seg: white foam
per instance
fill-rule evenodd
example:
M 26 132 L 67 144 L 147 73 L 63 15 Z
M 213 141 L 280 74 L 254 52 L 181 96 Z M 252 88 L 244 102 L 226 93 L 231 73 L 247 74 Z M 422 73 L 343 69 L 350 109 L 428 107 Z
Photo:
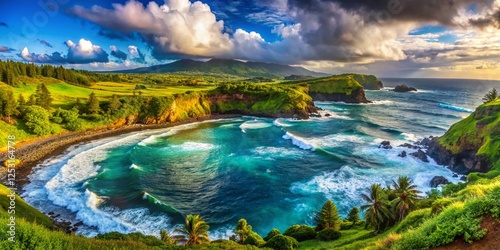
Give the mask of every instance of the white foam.
M 415 142 L 413 143 L 418 142 L 419 138 L 418 136 L 412 133 L 402 133 L 401 135 L 403 136 L 406 141 Z
M 290 127 L 291 125 L 283 123 L 281 120 L 281 118 L 277 118 L 279 119 L 275 119 L 273 122 L 273 125 L 277 127 Z
M 216 146 L 212 144 L 208 143 L 194 142 L 187 142 L 177 145 L 172 145 L 170 148 L 176 149 L 184 151 L 207 151 L 216 148 Z
M 299 157 L 303 156 L 303 151 L 293 148 L 277 147 L 273 147 L 262 146 L 255 148 L 253 151 L 253 153 L 258 155 L 263 156 L 270 158 L 284 158 Z
M 286 133 L 282 138 L 287 140 L 291 140 L 293 145 L 305 150 L 310 150 L 314 151 L 315 150 L 315 146 L 310 143 L 305 139 L 295 135 L 289 132 L 286 132 Z
M 455 111 L 471 113 L 474 111 L 465 108 L 451 105 L 447 105 L 447 104 L 440 103 L 438 106 L 442 108 L 445 108 L 450 109 Z
M 255 119 L 256 120 L 247 121 L 243 123 L 240 125 L 240 129 L 245 133 L 247 129 L 260 129 L 267 128 L 273 126 L 270 123 Z
M 128 168 L 131 169 L 142 170 L 142 168 L 134 164 L 130 164 L 132 165 Z

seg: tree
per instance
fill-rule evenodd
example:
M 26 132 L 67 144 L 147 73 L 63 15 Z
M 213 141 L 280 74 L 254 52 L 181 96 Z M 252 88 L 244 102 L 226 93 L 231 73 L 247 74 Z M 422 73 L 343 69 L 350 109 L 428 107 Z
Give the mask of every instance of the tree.
M 172 245 L 176 244 L 176 242 L 170 234 L 165 230 L 160 230 L 160 240 L 161 240 L 166 243 Z
M 357 207 L 353 207 L 350 211 L 348 215 L 348 216 L 347 220 L 353 223 L 353 225 L 355 225 L 360 221 L 361 221 L 359 214 L 359 209 Z
M 53 131 L 52 125 L 49 120 L 50 115 L 48 111 L 39 106 L 33 105 L 35 106 L 30 106 L 26 108 L 24 118 L 23 118 L 26 123 L 26 125 L 34 134 L 39 135 L 44 135 L 52 133 Z
M 361 194 L 362 197 L 368 204 L 361 206 L 361 209 L 365 211 L 365 217 L 367 226 L 375 227 L 377 232 L 381 229 L 383 224 L 386 220 L 386 219 L 390 217 L 390 214 L 387 202 L 383 198 L 383 190 L 379 184 L 373 184 L 368 190 L 369 194 Z
M 394 202 L 397 215 L 397 219 L 400 221 L 404 219 L 409 212 L 414 209 L 416 201 L 419 197 L 420 191 L 416 190 L 417 186 L 412 184 L 413 182 L 411 179 L 405 176 L 403 176 L 398 178 L 397 182 L 393 181 L 393 186 L 396 197 L 393 201 Z
M 87 112 L 90 114 L 98 114 L 100 110 L 99 104 L 99 100 L 96 96 L 94 92 L 92 92 L 89 97 L 89 100 L 87 106 Z
M 235 233 L 238 237 L 238 241 L 239 243 L 243 243 L 248 236 L 252 233 L 252 226 L 247 224 L 247 221 L 243 218 L 239 220 L 234 231 Z
M 175 232 L 181 233 L 181 235 L 175 236 L 176 240 L 183 242 L 187 246 L 197 245 L 206 242 L 210 242 L 208 234 L 209 225 L 198 215 L 187 215 L 185 221 L 185 225 L 182 227 L 175 230 Z
M 108 114 L 110 114 L 110 115 L 117 111 L 121 106 L 121 103 L 119 99 L 116 95 L 113 95 L 110 101 L 109 107 L 108 110 Z
M 17 108 L 21 115 L 23 114 L 27 104 L 25 99 L 23 95 L 21 94 L 19 94 L 18 99 L 18 104 Z
M 37 89 L 35 93 L 36 101 L 36 105 L 38 105 L 47 110 L 49 110 L 52 102 L 53 100 L 50 92 L 46 86 L 46 85 L 42 83 L 42 84 L 37 86 Z
M 27 105 L 36 105 L 36 98 L 34 94 L 33 94 L 29 96 L 29 99 Z
M 327 228 L 331 228 L 335 230 L 339 230 L 340 228 L 340 218 L 338 214 L 338 212 L 335 205 L 331 200 L 327 200 L 323 206 L 320 212 L 319 211 L 315 218 L 316 224 L 316 231 L 320 231 Z
M 5 94 L 3 102 L 3 110 L 2 114 L 10 119 L 11 115 L 15 115 L 18 114 L 18 111 L 16 107 L 17 106 L 13 91 L 9 90 L 8 89 L 5 93 Z
M 483 103 L 488 103 L 493 101 L 500 97 L 497 92 L 496 88 L 494 88 L 484 96 L 482 100 L 485 102 Z

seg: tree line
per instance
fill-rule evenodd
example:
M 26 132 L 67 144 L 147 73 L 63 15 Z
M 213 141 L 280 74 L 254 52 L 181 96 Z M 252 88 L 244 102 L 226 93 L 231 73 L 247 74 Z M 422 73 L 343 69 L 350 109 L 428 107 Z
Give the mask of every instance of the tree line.
M 0 80 L 6 84 L 14 86 L 21 83 L 16 79 L 21 76 L 32 77 L 44 76 L 42 77 L 51 77 L 75 85 L 90 86 L 91 82 L 106 81 L 121 82 L 121 77 L 117 74 L 99 73 L 83 70 L 67 69 L 61 66 L 54 66 L 46 64 L 44 65 L 38 65 L 31 63 L 16 62 L 11 60 L 5 61 L 0 60 Z

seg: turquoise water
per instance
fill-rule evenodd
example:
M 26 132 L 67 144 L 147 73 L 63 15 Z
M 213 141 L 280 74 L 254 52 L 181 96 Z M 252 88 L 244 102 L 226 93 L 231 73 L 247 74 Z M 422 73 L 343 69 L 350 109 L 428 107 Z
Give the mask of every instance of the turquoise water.
M 429 182 L 435 175 L 442 175 L 454 182 L 458 181 L 449 170 L 432 162 L 424 163 L 411 157 L 401 158 L 397 155 L 404 149 L 395 146 L 408 142 L 412 143 L 426 136 L 443 134 L 450 125 L 469 115 L 471 110 L 480 103 L 481 96 L 497 83 L 471 84 L 465 81 L 427 80 L 388 80 L 384 83 L 389 86 L 404 83 L 421 89 L 419 93 L 396 93 L 388 91 L 367 91 L 367 98 L 376 102 L 366 105 L 350 105 L 339 103 L 316 103 L 331 117 L 315 118 L 305 121 L 248 117 L 198 123 L 160 130 L 139 132 L 73 146 L 66 154 L 49 160 L 35 169 L 22 197 L 44 212 L 54 211 L 67 220 L 84 222 L 78 233 L 88 236 L 111 231 L 130 232 L 137 231 L 157 235 L 160 229 L 172 229 L 182 222 L 183 216 L 193 213 L 200 214 L 209 222 L 211 238 L 227 238 L 239 218 L 246 218 L 257 232 L 264 235 L 273 228 L 283 230 L 293 224 L 311 224 L 315 213 L 327 199 L 332 199 L 343 217 L 352 207 L 362 205 L 360 193 L 373 183 L 389 184 L 391 180 L 403 175 L 410 176 L 422 191 L 430 191 Z M 390 140 L 395 149 L 389 150 L 377 148 L 382 140 Z

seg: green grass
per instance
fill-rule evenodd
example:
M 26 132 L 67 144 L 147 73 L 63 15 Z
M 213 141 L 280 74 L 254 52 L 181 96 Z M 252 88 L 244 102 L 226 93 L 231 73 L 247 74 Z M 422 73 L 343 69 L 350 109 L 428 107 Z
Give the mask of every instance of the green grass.
M 286 85 L 292 85 L 303 84 L 309 85 L 309 92 L 318 93 L 334 94 L 335 93 L 350 95 L 354 91 L 363 88 L 361 84 L 355 80 L 353 75 L 336 75 L 334 76 L 325 77 L 319 78 L 314 78 L 305 80 L 284 82 L 281 84 Z
M 484 156 L 488 159 L 492 166 L 492 171 L 486 175 L 490 177 L 490 178 L 500 174 L 500 99 L 496 99 L 498 100 L 479 106 L 473 114 L 455 124 L 439 139 L 439 143 L 455 154 L 468 150 L 478 149 L 477 154 L 479 156 Z
M 7 195 L 11 194 L 11 190 L 4 185 L 0 184 L 0 211 L 3 215 L 8 217 L 15 216 L 16 220 L 22 218 L 29 222 L 33 222 L 37 224 L 41 225 L 47 228 L 54 228 L 50 218 L 44 214 L 34 208 L 28 204 L 17 195 L 15 195 L 15 209 L 9 209 L 10 205 L 11 200 Z M 9 210 L 15 211 L 15 213 L 8 214 Z

